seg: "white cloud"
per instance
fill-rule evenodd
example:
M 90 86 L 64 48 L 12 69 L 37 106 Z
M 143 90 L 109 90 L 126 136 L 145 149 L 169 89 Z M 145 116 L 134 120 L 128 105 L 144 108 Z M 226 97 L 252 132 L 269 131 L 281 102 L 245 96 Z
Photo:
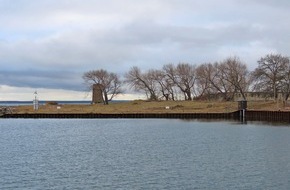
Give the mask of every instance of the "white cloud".
M 67 90 L 52 89 L 48 89 L 38 88 L 40 89 L 21 87 L 16 87 L 4 85 L 0 85 L 0 92 L 1 96 L 0 97 L 0 101 L 20 101 L 29 101 L 34 99 L 34 93 L 37 89 L 39 100 L 89 100 L 89 94 L 86 92 L 75 91 Z
M 35 95 L 35 91 L 37 91 L 37 96 L 39 100 L 44 101 L 54 101 L 52 100 L 63 101 L 67 100 L 76 101 L 89 101 L 92 99 L 91 96 L 91 92 L 87 91 L 82 91 L 64 90 L 58 89 L 40 88 L 18 87 L 4 85 L 0 85 L 0 101 L 31 101 L 34 99 Z M 145 99 L 144 95 L 137 94 L 131 93 L 125 93 L 123 94 L 118 95 L 113 99 L 116 100 L 126 100 Z

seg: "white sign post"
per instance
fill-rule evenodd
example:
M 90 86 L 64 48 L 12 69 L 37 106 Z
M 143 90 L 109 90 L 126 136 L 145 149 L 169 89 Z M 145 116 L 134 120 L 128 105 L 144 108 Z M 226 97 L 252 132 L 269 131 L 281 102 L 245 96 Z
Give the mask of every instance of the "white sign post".
M 34 110 L 38 110 L 39 108 L 39 103 L 37 95 L 37 91 L 34 92 L 34 97 L 33 104 Z

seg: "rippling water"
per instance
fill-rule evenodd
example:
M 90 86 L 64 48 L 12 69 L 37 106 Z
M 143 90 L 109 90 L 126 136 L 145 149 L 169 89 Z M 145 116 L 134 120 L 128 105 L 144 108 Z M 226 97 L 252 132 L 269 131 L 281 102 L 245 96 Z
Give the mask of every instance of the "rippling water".
M 3 118 L 0 122 L 0 189 L 120 189 L 247 189 L 280 189 L 290 189 L 290 127 L 273 127 L 254 124 L 242 125 L 226 122 L 208 122 L 156 119 L 141 119 L 71 120 L 47 119 L 27 120 L 19 119 L 11 120 Z

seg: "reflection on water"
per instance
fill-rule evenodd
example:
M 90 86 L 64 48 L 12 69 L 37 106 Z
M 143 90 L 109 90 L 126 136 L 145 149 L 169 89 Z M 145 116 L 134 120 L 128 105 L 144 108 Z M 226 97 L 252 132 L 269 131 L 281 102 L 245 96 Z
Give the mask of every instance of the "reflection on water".
M 111 119 L 71 120 L 49 119 L 24 120 L 20 119 L 15 120 L 1 119 L 0 124 L 0 189 L 290 189 L 290 148 L 289 127 L 272 127 L 254 123 L 243 125 L 233 122 L 218 121 L 212 122 L 157 119 Z

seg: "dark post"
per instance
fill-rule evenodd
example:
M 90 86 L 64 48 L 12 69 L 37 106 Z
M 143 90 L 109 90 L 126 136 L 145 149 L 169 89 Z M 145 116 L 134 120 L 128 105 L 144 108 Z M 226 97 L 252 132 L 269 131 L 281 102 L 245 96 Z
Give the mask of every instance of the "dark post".
M 240 100 L 242 101 L 238 101 L 238 109 L 240 112 L 240 120 L 242 123 L 246 123 L 246 116 L 247 102 L 246 100 Z

